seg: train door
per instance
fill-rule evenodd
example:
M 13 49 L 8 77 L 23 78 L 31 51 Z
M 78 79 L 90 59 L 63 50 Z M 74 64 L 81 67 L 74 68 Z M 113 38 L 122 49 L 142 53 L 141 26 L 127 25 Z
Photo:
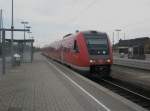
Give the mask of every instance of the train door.
M 77 40 L 74 40 L 73 51 L 73 61 L 75 65 L 78 65 L 79 61 L 79 48 L 77 42 Z
M 61 57 L 61 62 L 64 63 L 64 51 L 63 42 L 62 40 L 61 47 L 61 55 L 60 53 Z

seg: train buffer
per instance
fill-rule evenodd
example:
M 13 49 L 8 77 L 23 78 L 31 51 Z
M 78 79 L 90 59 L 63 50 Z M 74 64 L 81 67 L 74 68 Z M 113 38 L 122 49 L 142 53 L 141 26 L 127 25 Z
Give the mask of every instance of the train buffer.
M 29 64 L 23 64 L 19 67 L 15 67 L 15 68 L 10 70 L 7 74 L 1 76 L 0 85 L 0 111 L 145 111 L 145 109 L 114 93 L 93 82 L 71 70 L 55 62 L 44 57 L 38 53 L 35 54 L 35 59 L 32 64 L 28 63 Z

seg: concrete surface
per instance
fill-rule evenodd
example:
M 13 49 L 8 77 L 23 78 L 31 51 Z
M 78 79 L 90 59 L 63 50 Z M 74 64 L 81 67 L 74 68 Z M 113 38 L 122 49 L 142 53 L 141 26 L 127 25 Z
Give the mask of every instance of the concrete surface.
M 150 61 L 150 54 L 145 54 L 145 60 L 143 61 Z M 120 58 L 120 54 L 118 53 L 113 53 L 114 58 Z M 128 54 L 125 54 L 124 57 L 126 59 L 128 59 Z
M 10 57 L 6 57 L 6 65 L 5 63 L 6 67 L 6 72 L 10 70 L 11 66 L 11 61 Z M 2 59 L 0 57 L 0 78 L 2 74 Z
M 114 57 L 114 59 L 113 64 L 118 65 L 126 66 L 136 68 L 147 70 L 150 70 L 150 61 L 146 60 L 140 60 L 132 59 L 122 58 L 118 58 Z
M 35 57 L 35 61 L 31 64 L 24 64 L 14 69 L 10 70 L 10 72 L 3 76 L 0 81 L 0 111 L 145 111 L 144 109 L 120 96 L 117 95 L 95 83 L 81 76 L 69 69 L 63 66 L 52 61 L 48 62 L 42 55 L 36 54 Z
M 148 90 L 150 90 L 150 71 L 146 70 L 143 70 L 132 68 L 122 66 L 114 65 L 113 64 L 112 69 L 111 76 L 114 78 L 124 81 L 131 83 L 135 85 L 139 86 Z
M 0 75 L 2 75 L 2 59 L 0 57 Z

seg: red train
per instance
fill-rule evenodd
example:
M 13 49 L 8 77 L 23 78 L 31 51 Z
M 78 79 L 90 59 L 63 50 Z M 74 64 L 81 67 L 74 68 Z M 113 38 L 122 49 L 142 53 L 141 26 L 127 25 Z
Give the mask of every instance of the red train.
M 80 71 L 87 72 L 91 72 L 86 74 L 94 74 L 104 76 L 109 76 L 113 60 L 112 55 L 112 47 L 108 36 L 106 33 L 95 31 L 84 31 L 80 32 L 78 31 L 74 34 L 69 34 L 63 37 L 63 39 L 59 41 L 53 42 L 55 43 L 50 44 L 50 46 L 43 49 L 43 54 L 51 58 L 67 65 L 71 67 Z

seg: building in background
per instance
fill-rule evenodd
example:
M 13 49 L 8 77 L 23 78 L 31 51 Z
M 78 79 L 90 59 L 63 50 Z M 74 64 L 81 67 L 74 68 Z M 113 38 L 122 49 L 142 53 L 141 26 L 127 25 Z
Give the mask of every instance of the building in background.
M 117 56 L 124 57 L 125 55 L 125 57 L 127 56 L 128 58 L 139 59 L 144 59 L 150 55 L 150 38 L 148 37 L 140 37 L 142 38 L 138 38 L 126 40 L 119 40 L 119 43 L 115 44 L 113 47 L 114 55 Z M 124 56 L 122 56 L 123 54 Z

